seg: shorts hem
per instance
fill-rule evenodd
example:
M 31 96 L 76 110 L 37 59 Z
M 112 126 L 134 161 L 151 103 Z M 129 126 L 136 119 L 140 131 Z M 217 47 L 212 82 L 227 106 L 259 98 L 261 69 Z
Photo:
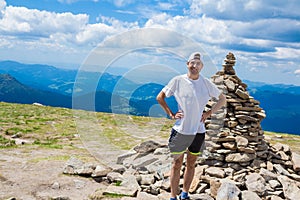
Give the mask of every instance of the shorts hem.
M 182 154 L 186 152 L 186 150 L 179 152 L 170 152 L 171 155 L 177 155 Z

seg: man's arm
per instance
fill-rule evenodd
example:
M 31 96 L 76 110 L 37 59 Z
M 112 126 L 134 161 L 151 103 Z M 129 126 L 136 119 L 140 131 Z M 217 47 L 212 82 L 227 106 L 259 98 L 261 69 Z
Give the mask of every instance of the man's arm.
M 178 119 L 183 117 L 183 113 L 180 111 L 179 111 L 174 114 L 169 107 L 165 100 L 166 96 L 166 94 L 162 91 L 157 95 L 156 99 L 161 106 L 167 114 L 171 119 Z
M 219 98 L 216 104 L 207 112 L 203 113 L 201 120 L 203 122 L 215 112 L 217 111 L 226 104 L 226 99 L 225 95 L 221 93 L 219 96 Z

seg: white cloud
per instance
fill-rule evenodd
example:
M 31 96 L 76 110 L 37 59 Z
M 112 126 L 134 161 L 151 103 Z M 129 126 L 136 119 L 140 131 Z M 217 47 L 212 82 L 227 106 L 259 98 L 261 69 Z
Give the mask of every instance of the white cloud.
M 174 8 L 175 6 L 175 4 L 166 2 L 159 2 L 158 5 L 160 9 L 165 10 L 170 10 Z
M 2 11 L 6 6 L 7 5 L 5 0 L 0 0 L 0 11 Z
M 51 43 L 50 41 L 57 42 L 61 45 L 68 45 L 76 43 L 81 45 L 90 43 L 95 46 L 95 43 L 99 43 L 106 37 L 137 26 L 137 23 L 130 23 L 124 22 L 111 18 L 102 17 L 100 23 L 92 24 L 88 23 L 89 16 L 86 14 L 73 14 L 68 12 L 64 13 L 57 13 L 45 11 L 41 11 L 34 9 L 30 9 L 23 7 L 15 7 L 9 6 L 4 9 L 4 14 L 2 19 L 0 19 L 0 34 L 12 37 L 17 40 L 29 39 L 40 43 L 42 38 L 45 43 L 46 40 Z
M 145 23 L 145 27 L 157 27 L 164 28 L 179 32 L 194 39 L 199 42 L 209 43 L 214 44 L 218 44 L 232 41 L 232 37 L 230 32 L 229 32 L 225 23 L 221 21 L 210 18 L 203 16 L 200 18 L 193 18 L 186 16 L 177 16 L 173 17 L 164 13 L 154 16 Z
M 61 32 L 69 33 L 76 32 L 80 30 L 87 24 L 88 20 L 88 15 L 82 14 L 74 15 L 70 13 L 56 13 L 44 11 L 40 11 L 35 9 L 30 9 L 23 7 L 16 7 L 8 6 L 5 10 L 3 17 L 0 21 L 0 33 L 9 34 L 23 34 L 23 36 L 40 37 L 47 37 L 54 33 Z
M 300 76 L 300 69 L 298 69 L 294 71 L 294 74 L 298 76 Z
M 300 60 L 300 49 L 296 49 L 283 47 L 275 47 L 276 51 L 275 52 L 271 52 L 261 53 L 261 55 L 267 56 L 278 59 L 296 59 Z
M 113 4 L 118 7 L 122 7 L 133 3 L 136 1 L 134 0 L 110 0 L 108 1 L 112 1 Z
M 292 19 L 262 19 L 251 22 L 247 22 L 229 21 L 225 22 L 228 24 L 228 28 L 231 29 L 232 33 L 240 37 L 250 38 L 254 38 L 267 39 L 277 41 L 284 41 L 289 42 L 300 41 L 298 37 L 300 33 L 300 25 L 299 21 Z
M 127 30 L 137 26 L 137 23 L 133 23 L 123 22 L 116 19 L 102 17 L 101 22 L 93 24 L 88 24 L 89 16 L 86 14 L 74 14 L 67 12 L 63 13 L 59 13 L 44 11 L 22 7 L 7 6 L 2 9 L 3 17 L 0 17 L 0 59 L 9 59 L 18 60 L 18 57 L 23 57 L 20 61 L 38 62 L 45 63 L 47 59 L 51 62 L 80 62 L 84 56 L 87 53 L 107 37 Z M 74 59 L 70 60 L 66 57 L 71 57 Z
M 300 7 L 298 0 L 277 1 L 269 0 L 262 1 L 258 0 L 247 0 L 243 1 L 229 0 L 214 1 L 204 0 L 193 0 L 189 12 L 194 15 L 205 14 L 210 17 L 214 18 L 223 19 L 228 19 L 240 21 L 252 21 L 256 19 L 270 18 L 279 17 L 285 18 L 294 17 L 299 17 L 300 15 L 299 11 Z

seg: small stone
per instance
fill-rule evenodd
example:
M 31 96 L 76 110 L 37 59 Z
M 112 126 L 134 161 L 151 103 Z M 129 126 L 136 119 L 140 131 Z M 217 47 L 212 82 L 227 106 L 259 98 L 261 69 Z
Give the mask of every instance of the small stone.
M 58 182 L 54 182 L 51 187 L 52 189 L 56 190 L 60 189 L 60 184 Z

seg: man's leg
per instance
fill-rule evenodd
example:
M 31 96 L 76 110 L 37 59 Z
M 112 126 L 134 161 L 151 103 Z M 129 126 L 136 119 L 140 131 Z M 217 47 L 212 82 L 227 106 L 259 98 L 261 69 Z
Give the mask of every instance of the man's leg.
M 179 191 L 178 190 L 180 178 L 180 171 L 182 166 L 184 155 L 185 154 L 180 154 L 182 155 L 177 155 L 175 156 L 173 161 L 172 166 L 170 177 L 171 195 L 172 198 L 176 198 L 177 195 Z
M 187 151 L 187 152 L 186 166 L 184 175 L 183 192 L 184 192 L 188 193 L 190 186 L 194 176 L 195 168 L 195 163 L 198 157 L 198 155 L 194 155 Z
M 200 150 L 202 145 L 203 145 L 205 138 L 205 133 L 197 133 L 191 144 L 188 148 L 187 155 L 186 163 L 186 167 L 184 177 L 183 193 L 187 193 L 183 196 L 187 195 L 188 192 L 194 176 L 195 170 L 195 164 L 198 157 L 201 153 Z

